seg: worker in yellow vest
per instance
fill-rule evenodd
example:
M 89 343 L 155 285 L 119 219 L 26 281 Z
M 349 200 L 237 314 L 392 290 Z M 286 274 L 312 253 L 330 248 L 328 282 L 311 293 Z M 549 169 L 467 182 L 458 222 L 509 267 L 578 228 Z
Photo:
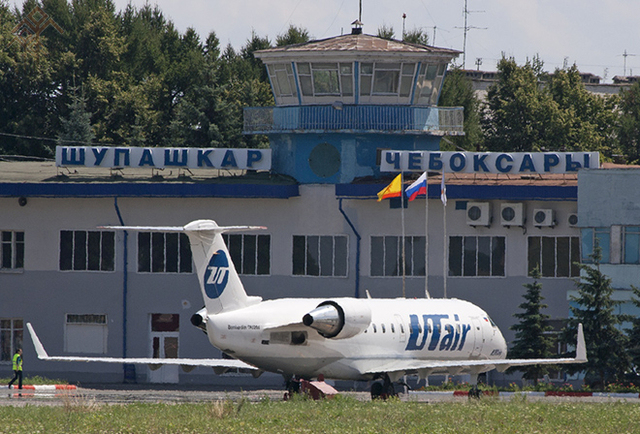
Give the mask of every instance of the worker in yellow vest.
M 22 389 L 23 373 L 22 362 L 23 364 L 22 353 L 22 349 L 18 349 L 13 357 L 13 365 L 14 377 L 9 383 L 8 387 L 11 388 L 15 380 L 18 379 L 19 389 Z

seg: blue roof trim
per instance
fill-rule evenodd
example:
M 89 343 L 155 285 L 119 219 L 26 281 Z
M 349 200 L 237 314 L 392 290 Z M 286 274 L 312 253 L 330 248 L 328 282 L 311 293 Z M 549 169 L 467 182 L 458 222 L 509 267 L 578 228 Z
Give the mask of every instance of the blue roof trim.
M 211 197 L 234 198 L 264 198 L 285 199 L 299 195 L 298 185 L 239 184 L 177 184 L 165 183 L 161 184 L 151 183 L 0 183 L 0 197 L 17 197 L 21 196 L 36 197 L 175 197 Z
M 447 185 L 447 199 L 453 199 L 516 200 L 552 200 L 577 201 L 577 186 L 545 186 L 523 185 Z M 336 184 L 335 188 L 336 196 L 342 198 L 376 198 L 378 192 L 385 188 L 388 184 Z M 429 198 L 440 198 L 440 184 L 429 184 Z

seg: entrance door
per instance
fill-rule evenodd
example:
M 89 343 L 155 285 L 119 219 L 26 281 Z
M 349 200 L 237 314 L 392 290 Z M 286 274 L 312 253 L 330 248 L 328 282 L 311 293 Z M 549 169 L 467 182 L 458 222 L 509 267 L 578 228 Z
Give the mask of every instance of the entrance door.
M 165 358 L 177 358 L 179 346 L 179 314 L 151 314 L 150 348 L 151 357 L 160 359 Z M 151 383 L 177 383 L 179 379 L 179 367 L 176 365 L 159 365 L 150 368 L 150 374 L 149 378 Z
M 476 318 L 472 318 L 472 322 L 474 341 L 474 347 L 470 357 L 475 357 L 480 356 L 483 346 L 484 341 L 483 330 L 484 328 L 482 324 L 480 319 Z

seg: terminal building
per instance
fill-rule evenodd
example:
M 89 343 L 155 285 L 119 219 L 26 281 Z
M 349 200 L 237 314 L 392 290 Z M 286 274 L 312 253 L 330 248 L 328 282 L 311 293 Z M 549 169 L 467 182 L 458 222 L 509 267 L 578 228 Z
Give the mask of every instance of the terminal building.
M 39 362 L 25 330 L 30 321 L 50 355 L 213 358 L 222 356 L 189 320 L 203 305 L 187 240 L 175 234 L 115 231 L 101 226 L 179 226 L 197 219 L 213 219 L 221 225 L 262 225 L 268 230 L 229 235 L 226 242 L 248 294 L 266 299 L 284 297 L 448 297 L 469 300 L 486 310 L 509 341 L 531 268 L 540 267 L 547 312 L 557 322 L 569 316 L 569 294 L 573 291 L 586 235 L 610 241 L 609 259 L 622 289 L 638 279 L 640 220 L 634 202 L 622 198 L 631 191 L 623 185 L 638 176 L 636 171 L 592 169 L 560 173 L 534 173 L 530 170 L 501 173 L 468 173 L 451 169 L 445 175 L 447 206 L 441 200 L 441 171 L 429 171 L 428 204 L 422 195 L 410 203 L 395 199 L 378 202 L 377 195 L 398 173 L 381 171 L 390 152 L 438 152 L 442 136 L 462 134 L 463 109 L 436 106 L 448 64 L 459 52 L 379 38 L 357 33 L 255 53 L 266 64 L 276 106 L 245 109 L 245 134 L 267 134 L 271 149 L 233 150 L 79 147 L 58 148 L 57 162 L 0 162 L 0 298 L 0 368 L 10 374 L 13 350 L 23 346 L 26 373 L 83 382 L 146 382 L 196 384 L 282 384 L 281 376 L 267 373 L 257 380 L 241 372 L 218 375 L 201 367 L 187 372 L 176 366 L 150 367 L 112 364 Z M 400 248 L 405 235 L 406 259 L 403 273 Z M 417 178 L 422 171 L 405 174 L 406 183 Z M 621 221 L 614 210 L 621 206 L 627 209 Z

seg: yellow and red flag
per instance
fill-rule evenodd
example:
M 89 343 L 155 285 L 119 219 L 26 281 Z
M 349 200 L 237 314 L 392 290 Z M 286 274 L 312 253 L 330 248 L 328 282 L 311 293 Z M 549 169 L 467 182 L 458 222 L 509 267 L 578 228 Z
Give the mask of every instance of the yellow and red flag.
M 380 201 L 384 199 L 396 197 L 400 197 L 402 193 L 402 172 L 385 188 L 377 193 L 378 201 Z

